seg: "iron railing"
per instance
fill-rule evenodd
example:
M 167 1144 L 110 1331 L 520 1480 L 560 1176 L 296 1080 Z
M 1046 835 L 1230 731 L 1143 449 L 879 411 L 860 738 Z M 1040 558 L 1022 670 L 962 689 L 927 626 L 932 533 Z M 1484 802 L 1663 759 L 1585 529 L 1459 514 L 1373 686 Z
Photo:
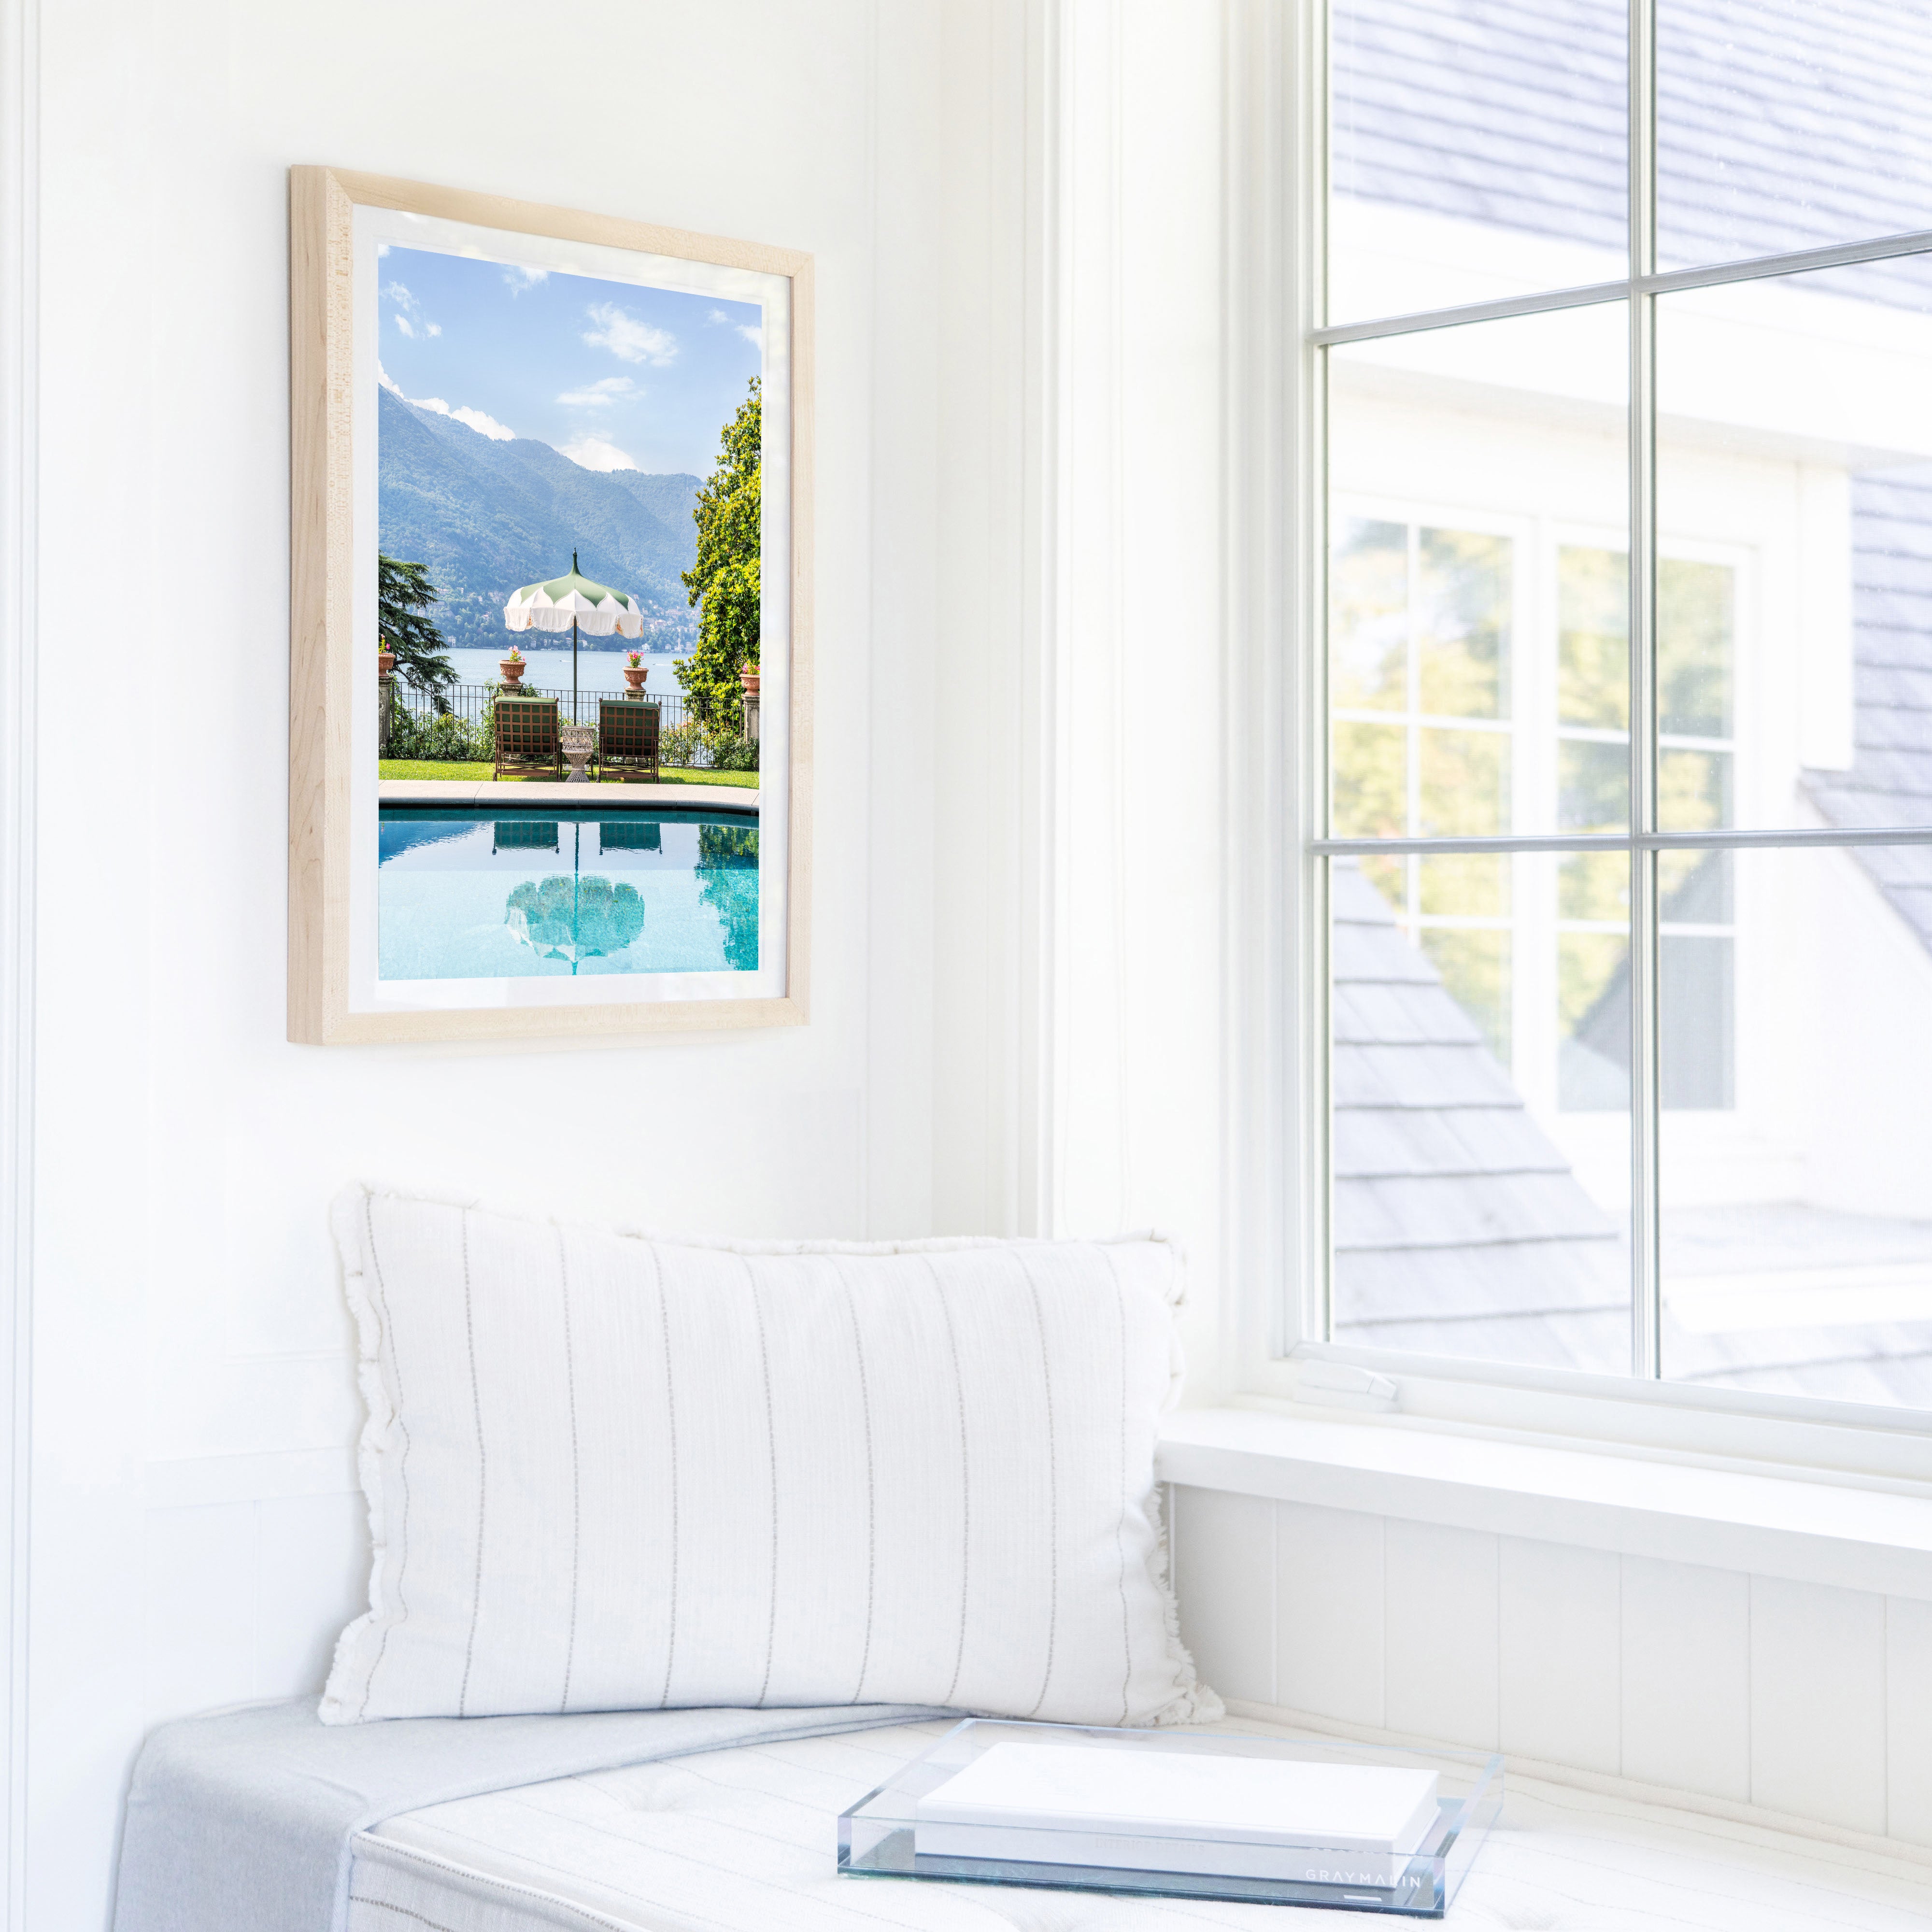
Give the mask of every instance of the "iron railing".
M 487 738 L 490 706 L 502 688 L 490 684 L 457 683 L 440 687 L 436 691 L 420 690 L 397 675 L 389 686 L 393 704 L 416 722 L 426 724 L 442 715 L 453 715 L 482 738 Z M 518 686 L 519 694 L 559 699 L 560 717 L 568 722 L 596 724 L 601 700 L 622 698 L 622 692 L 579 688 L 574 709 L 570 690 L 535 685 L 526 681 Z M 659 709 L 661 740 L 689 721 L 686 695 L 674 685 L 668 691 L 647 686 L 642 698 Z M 685 761 L 692 768 L 708 767 L 712 761 L 712 752 L 700 744 L 689 748 Z
M 491 700 L 500 693 L 500 686 L 487 684 L 459 683 L 441 686 L 437 692 L 419 690 L 398 675 L 391 686 L 394 700 L 418 718 L 433 718 L 446 708 L 470 725 L 480 727 L 485 721 Z M 573 711 L 570 688 L 542 686 L 526 681 L 518 684 L 518 694 L 559 698 L 561 715 L 566 721 L 595 724 L 601 700 L 622 698 L 622 692 L 580 688 Z M 686 722 L 686 700 L 681 689 L 661 690 L 647 685 L 642 698 L 659 706 L 661 730 L 667 734 Z

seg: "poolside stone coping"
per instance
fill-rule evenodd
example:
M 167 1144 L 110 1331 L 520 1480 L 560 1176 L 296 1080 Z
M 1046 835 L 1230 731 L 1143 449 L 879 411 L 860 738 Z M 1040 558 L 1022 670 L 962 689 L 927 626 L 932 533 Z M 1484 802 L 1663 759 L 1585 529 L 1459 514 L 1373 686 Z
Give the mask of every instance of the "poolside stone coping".
M 539 805 L 606 811 L 674 808 L 730 812 L 754 817 L 759 813 L 760 792 L 743 788 L 688 784 L 579 783 L 524 781 L 513 782 L 386 780 L 379 782 L 380 804 L 439 803 L 522 808 Z

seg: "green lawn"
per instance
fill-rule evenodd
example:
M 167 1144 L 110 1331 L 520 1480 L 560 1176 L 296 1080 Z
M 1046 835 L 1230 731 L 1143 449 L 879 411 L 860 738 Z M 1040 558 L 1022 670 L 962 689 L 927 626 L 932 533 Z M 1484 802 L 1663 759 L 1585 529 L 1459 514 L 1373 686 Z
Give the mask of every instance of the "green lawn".
M 488 762 L 469 762 L 385 760 L 380 762 L 379 776 L 382 780 L 427 780 L 472 783 L 490 782 L 494 767 Z M 754 772 L 733 772 L 665 767 L 660 769 L 659 783 L 715 784 L 758 789 L 760 775 Z

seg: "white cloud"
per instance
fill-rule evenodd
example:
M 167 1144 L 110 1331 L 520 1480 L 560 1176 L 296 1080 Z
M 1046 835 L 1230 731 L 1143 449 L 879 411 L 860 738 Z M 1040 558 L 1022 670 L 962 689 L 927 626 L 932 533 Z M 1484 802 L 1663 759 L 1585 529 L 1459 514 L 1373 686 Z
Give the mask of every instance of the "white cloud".
M 560 447 L 560 453 L 586 470 L 602 472 L 636 469 L 638 466 L 628 454 L 608 441 L 592 434 L 585 434 Z
M 461 422 L 475 431 L 494 440 L 515 440 L 515 432 L 483 411 L 466 406 L 452 408 L 442 398 L 433 397 L 421 398 L 404 398 L 418 407 Z M 398 386 L 385 379 L 387 386 L 394 390 Z
M 484 412 L 467 406 L 453 408 L 441 398 L 409 398 L 378 361 L 378 384 L 418 407 L 451 418 L 494 440 L 516 440 L 515 432 Z
M 391 244 L 386 242 L 378 242 L 376 253 L 378 260 L 386 258 L 391 251 Z
M 730 315 L 723 309 L 714 308 L 709 312 L 708 320 L 712 326 L 730 327 L 745 340 L 763 352 L 764 338 L 762 325 L 734 324 Z
M 663 367 L 672 362 L 676 352 L 676 339 L 667 332 L 640 322 L 614 304 L 592 304 L 586 312 L 590 320 L 598 325 L 597 330 L 585 332 L 582 339 L 590 346 L 608 348 L 622 361 Z
M 515 296 L 548 280 L 548 269 L 514 264 L 503 266 L 503 279 Z
M 396 311 L 394 319 L 401 334 L 413 340 L 441 335 L 441 326 L 428 319 L 418 300 L 406 286 L 399 282 L 392 282 L 382 290 L 383 296 L 395 305 Z
M 470 406 L 462 406 L 450 411 L 452 418 L 492 440 L 515 440 L 515 432 L 484 412 Z
M 602 379 L 587 386 L 560 394 L 556 400 L 560 404 L 572 406 L 607 407 L 616 402 L 634 399 L 640 393 L 634 382 L 628 376 L 618 376 Z

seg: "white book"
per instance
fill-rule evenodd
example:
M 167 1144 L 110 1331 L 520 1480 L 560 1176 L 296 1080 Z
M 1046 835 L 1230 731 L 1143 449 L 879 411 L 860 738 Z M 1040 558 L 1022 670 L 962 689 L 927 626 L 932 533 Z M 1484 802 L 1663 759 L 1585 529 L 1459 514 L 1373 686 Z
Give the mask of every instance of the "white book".
M 1411 1858 L 1427 1839 L 1438 1816 L 1437 1774 L 1425 1770 L 1095 1745 L 1000 1742 L 916 1803 L 915 1850 L 919 1855 L 1101 1866 L 1388 1888 L 1398 1884 Z

